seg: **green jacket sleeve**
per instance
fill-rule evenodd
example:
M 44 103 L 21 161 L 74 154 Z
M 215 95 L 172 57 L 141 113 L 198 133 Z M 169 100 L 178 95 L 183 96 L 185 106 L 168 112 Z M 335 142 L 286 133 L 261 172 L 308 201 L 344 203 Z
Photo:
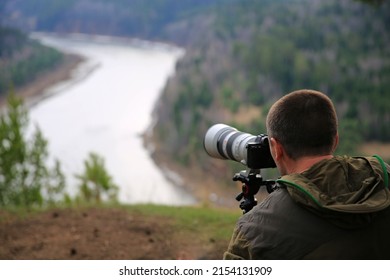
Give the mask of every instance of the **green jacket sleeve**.
M 227 250 L 224 254 L 223 257 L 224 260 L 241 260 L 250 259 L 248 247 L 248 242 L 241 232 L 240 231 L 238 227 L 236 227 Z

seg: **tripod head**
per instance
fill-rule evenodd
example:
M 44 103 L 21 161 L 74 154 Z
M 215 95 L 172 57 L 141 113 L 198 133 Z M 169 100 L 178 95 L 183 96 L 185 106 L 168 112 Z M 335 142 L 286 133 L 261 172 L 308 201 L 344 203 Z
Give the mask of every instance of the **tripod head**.
M 263 180 L 263 179 L 260 173 L 260 169 L 251 169 L 249 170 L 244 170 L 237 173 L 233 176 L 233 181 L 239 181 L 243 184 L 242 187 L 242 192 L 236 196 L 236 200 L 241 202 L 239 206 L 243 211 L 243 215 L 244 214 L 250 211 L 257 204 L 257 200 L 254 196 L 259 190 L 261 186 L 265 186 L 269 194 L 274 190 L 275 184 L 275 180 Z

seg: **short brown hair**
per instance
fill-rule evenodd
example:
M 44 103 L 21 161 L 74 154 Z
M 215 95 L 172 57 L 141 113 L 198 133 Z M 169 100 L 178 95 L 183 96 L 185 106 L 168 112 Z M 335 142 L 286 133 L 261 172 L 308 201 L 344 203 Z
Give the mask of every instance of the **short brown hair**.
M 323 155 L 329 154 L 333 152 L 335 137 L 337 134 L 338 123 L 335 108 L 329 97 L 322 93 L 317 91 L 304 89 L 292 92 L 284 96 L 280 99 L 271 107 L 266 119 L 267 131 L 268 135 L 278 140 L 283 146 L 288 156 L 294 159 L 297 159 L 304 156 Z

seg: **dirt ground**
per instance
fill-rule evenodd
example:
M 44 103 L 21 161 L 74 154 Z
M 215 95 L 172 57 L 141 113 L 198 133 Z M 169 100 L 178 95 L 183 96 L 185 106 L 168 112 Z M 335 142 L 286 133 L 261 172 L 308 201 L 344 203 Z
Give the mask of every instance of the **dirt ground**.
M 204 241 L 188 234 L 182 234 L 173 225 L 173 221 L 168 218 L 164 219 L 151 216 L 144 216 L 133 214 L 123 209 L 95 208 L 86 209 L 70 209 L 52 210 L 42 213 L 29 215 L 28 218 L 18 217 L 7 212 L 0 212 L 0 259 L 11 260 L 15 259 L 24 260 L 48 260 L 52 259 L 63 260 L 134 260 L 221 259 L 226 246 L 226 241 L 219 242 L 212 239 Z

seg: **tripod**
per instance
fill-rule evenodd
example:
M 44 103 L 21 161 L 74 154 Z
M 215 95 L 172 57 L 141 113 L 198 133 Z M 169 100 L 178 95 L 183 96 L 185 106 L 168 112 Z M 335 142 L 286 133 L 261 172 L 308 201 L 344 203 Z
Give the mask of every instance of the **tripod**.
M 243 183 L 242 188 L 242 192 L 236 196 L 236 200 L 241 202 L 239 206 L 243 211 L 243 215 L 244 214 L 250 211 L 253 207 L 257 205 L 257 200 L 254 196 L 259 190 L 261 186 L 265 186 L 269 194 L 274 190 L 275 186 L 275 180 L 263 180 L 263 179 L 260 173 L 260 169 L 251 169 L 249 170 L 244 170 L 237 173 L 233 176 L 233 181 L 239 181 Z

